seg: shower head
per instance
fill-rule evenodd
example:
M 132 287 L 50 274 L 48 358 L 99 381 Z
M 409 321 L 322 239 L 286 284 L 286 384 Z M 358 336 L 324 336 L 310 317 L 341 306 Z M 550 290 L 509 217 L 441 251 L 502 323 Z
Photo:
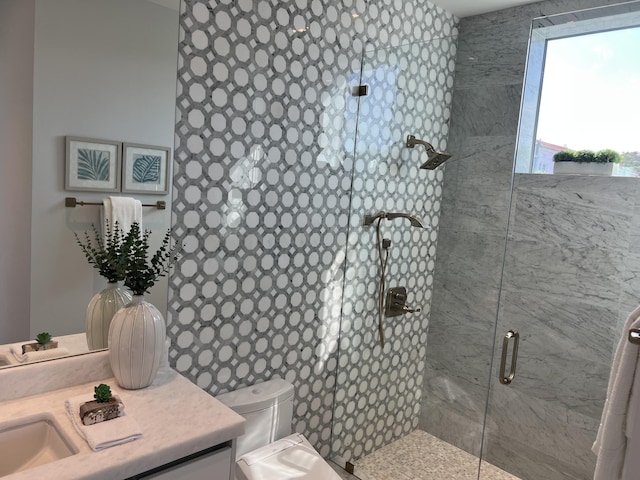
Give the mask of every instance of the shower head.
M 426 228 L 422 222 L 416 215 L 405 213 L 398 212 L 392 213 L 381 211 L 374 215 L 365 215 L 364 220 L 364 225 L 367 226 L 372 224 L 376 220 L 380 218 L 384 218 L 390 220 L 398 218 L 407 218 L 410 222 L 411 226 L 421 228 Z
M 452 157 L 449 153 L 436 151 L 434 147 L 430 143 L 418 139 L 413 135 L 409 135 L 407 138 L 406 146 L 410 148 L 414 148 L 418 144 L 425 146 L 428 156 L 428 160 L 420 166 L 420 170 L 421 169 L 433 170 L 450 158 Z
M 428 160 L 420 166 L 420 169 L 434 170 L 436 168 L 450 158 L 451 158 L 451 155 L 445 152 L 438 152 L 434 150 L 430 151 L 428 149 Z

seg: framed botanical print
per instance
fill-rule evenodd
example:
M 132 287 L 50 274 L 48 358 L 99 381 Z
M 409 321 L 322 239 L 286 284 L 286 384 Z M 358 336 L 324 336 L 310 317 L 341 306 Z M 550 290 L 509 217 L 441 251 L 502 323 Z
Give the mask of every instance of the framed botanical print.
M 65 190 L 107 192 L 120 192 L 121 172 L 121 154 L 122 142 L 66 136 L 66 157 Z
M 167 194 L 169 190 L 168 185 L 168 173 L 170 157 L 170 149 L 166 147 L 162 147 L 127 143 L 123 143 L 123 157 L 122 192 L 131 193 L 156 194 Z

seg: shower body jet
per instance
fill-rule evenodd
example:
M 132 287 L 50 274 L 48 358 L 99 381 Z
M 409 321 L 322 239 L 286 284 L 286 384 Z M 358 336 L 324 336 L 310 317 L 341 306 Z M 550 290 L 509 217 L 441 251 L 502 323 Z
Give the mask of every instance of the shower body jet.
M 429 143 L 425 141 L 417 139 L 414 135 L 408 135 L 406 143 L 406 147 L 413 148 L 418 144 L 425 146 L 428 156 L 428 160 L 420 166 L 420 169 L 424 169 L 433 170 L 443 163 L 451 157 L 450 153 L 436 151 L 434 147 Z
M 417 216 L 412 214 L 397 212 L 387 212 L 381 211 L 374 215 L 364 215 L 364 226 L 370 225 L 375 221 L 380 218 L 391 220 L 398 218 L 404 218 L 408 219 L 413 227 L 423 228 L 427 228 Z

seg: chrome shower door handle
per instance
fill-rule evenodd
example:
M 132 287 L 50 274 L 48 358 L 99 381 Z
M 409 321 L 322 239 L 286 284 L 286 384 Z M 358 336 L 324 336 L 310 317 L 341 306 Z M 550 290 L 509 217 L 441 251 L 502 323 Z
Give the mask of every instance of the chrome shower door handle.
M 518 349 L 520 336 L 518 332 L 510 329 L 505 335 L 503 341 L 501 361 L 500 365 L 499 380 L 502 385 L 509 385 L 515 377 L 516 371 Z M 506 366 L 509 344 L 512 338 L 514 339 L 513 348 L 511 358 L 511 364 L 509 374 L 506 376 Z

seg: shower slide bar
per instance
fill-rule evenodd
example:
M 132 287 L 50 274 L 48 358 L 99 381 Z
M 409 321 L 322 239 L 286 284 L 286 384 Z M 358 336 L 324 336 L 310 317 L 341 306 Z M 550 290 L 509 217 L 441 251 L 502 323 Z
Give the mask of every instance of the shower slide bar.
M 640 345 L 640 329 L 631 329 L 628 335 L 628 339 L 631 343 L 635 344 Z

